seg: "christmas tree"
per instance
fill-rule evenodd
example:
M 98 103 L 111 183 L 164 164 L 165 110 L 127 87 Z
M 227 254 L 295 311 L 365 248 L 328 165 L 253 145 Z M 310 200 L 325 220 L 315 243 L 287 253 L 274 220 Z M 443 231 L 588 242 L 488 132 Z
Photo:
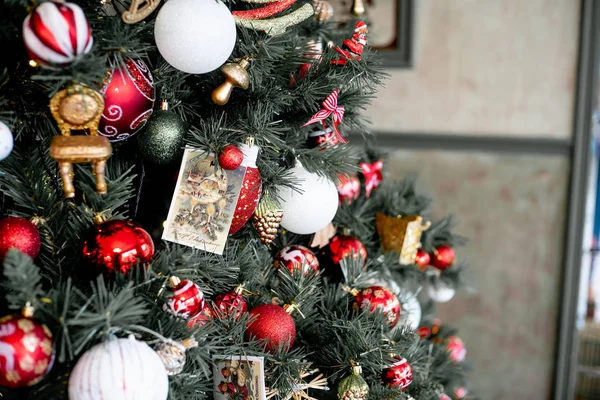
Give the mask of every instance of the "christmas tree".
M 398 180 L 385 176 L 385 156 L 378 148 L 361 113 L 386 77 L 375 52 L 368 48 L 368 25 L 359 19 L 342 28 L 332 18 L 333 10 L 326 1 L 256 0 L 242 2 L 206 0 L 116 0 L 32 3 L 21 0 L 7 0 L 0 5 L 0 41 L 11 55 L 0 60 L 0 184 L 2 191 L 0 238 L 2 317 L 0 321 L 0 391 L 6 399 L 343 399 L 441 399 L 465 397 L 465 347 L 452 329 L 431 318 L 434 303 L 448 301 L 463 283 L 463 265 L 455 262 L 454 248 L 465 241 L 453 233 L 452 218 L 430 221 L 430 199 L 416 190 L 414 177 Z

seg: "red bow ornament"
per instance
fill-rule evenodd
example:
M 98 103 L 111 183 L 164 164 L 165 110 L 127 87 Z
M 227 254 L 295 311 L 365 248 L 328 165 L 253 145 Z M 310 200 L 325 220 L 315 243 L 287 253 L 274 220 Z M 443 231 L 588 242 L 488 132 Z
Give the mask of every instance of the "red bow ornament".
M 325 100 L 322 104 L 323 108 L 314 115 L 313 115 L 309 121 L 302 126 L 303 127 L 320 121 L 325 129 L 326 128 L 325 119 L 331 115 L 333 120 L 333 130 L 339 142 L 347 143 L 347 140 L 343 137 L 338 129 L 339 124 L 342 122 L 344 113 L 344 106 L 338 106 L 338 90 L 334 90 Z
M 366 195 L 367 199 L 370 195 L 372 190 L 378 187 L 381 182 L 383 178 L 382 171 L 383 163 L 381 159 L 371 164 L 364 162 L 360 164 L 365 180 Z

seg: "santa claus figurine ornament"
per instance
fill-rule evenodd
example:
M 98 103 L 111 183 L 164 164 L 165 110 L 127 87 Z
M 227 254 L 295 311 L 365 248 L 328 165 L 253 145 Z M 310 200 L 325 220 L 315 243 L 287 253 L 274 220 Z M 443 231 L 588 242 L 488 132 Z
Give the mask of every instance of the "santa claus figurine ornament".
M 361 60 L 363 51 L 367 43 L 366 35 L 368 31 L 366 23 L 363 21 L 358 21 L 355 26 L 355 31 L 351 39 L 344 40 L 342 47 L 333 47 L 333 49 L 339 53 L 340 57 L 336 60 L 331 60 L 331 65 L 338 65 L 342 66 L 346 64 L 348 60 Z

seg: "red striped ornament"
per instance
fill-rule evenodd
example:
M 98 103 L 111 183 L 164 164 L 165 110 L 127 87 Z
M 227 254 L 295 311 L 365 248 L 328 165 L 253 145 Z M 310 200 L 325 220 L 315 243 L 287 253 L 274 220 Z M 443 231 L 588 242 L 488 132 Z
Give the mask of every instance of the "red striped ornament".
M 66 65 L 74 61 L 77 57 L 88 53 L 91 49 L 93 42 L 90 26 L 81 8 L 75 3 L 47 1 L 35 8 L 25 19 L 23 23 L 23 38 L 30 57 L 42 64 Z
M 256 165 L 256 161 L 258 156 L 259 146 L 244 144 L 240 148 L 244 155 L 244 159 L 241 165 L 246 168 L 246 170 L 240 191 L 231 225 L 229 230 L 229 234 L 237 233 L 248 221 L 254 213 L 262 192 L 262 179 L 259 171 Z

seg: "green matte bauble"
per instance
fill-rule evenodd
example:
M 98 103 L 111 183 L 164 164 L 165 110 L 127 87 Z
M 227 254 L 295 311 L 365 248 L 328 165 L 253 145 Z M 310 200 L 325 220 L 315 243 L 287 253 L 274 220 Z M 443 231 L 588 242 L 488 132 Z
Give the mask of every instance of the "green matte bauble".
M 352 367 L 351 374 L 338 383 L 338 400 L 365 400 L 368 398 L 369 390 L 368 384 L 361 375 L 361 369 L 358 365 Z
M 165 110 L 160 110 L 154 112 L 146 124 L 144 131 L 137 136 L 137 147 L 143 159 L 154 164 L 163 165 L 168 164 L 178 159 L 182 156 L 184 148 L 184 138 L 187 131 L 186 123 L 176 114 L 171 111 Z

